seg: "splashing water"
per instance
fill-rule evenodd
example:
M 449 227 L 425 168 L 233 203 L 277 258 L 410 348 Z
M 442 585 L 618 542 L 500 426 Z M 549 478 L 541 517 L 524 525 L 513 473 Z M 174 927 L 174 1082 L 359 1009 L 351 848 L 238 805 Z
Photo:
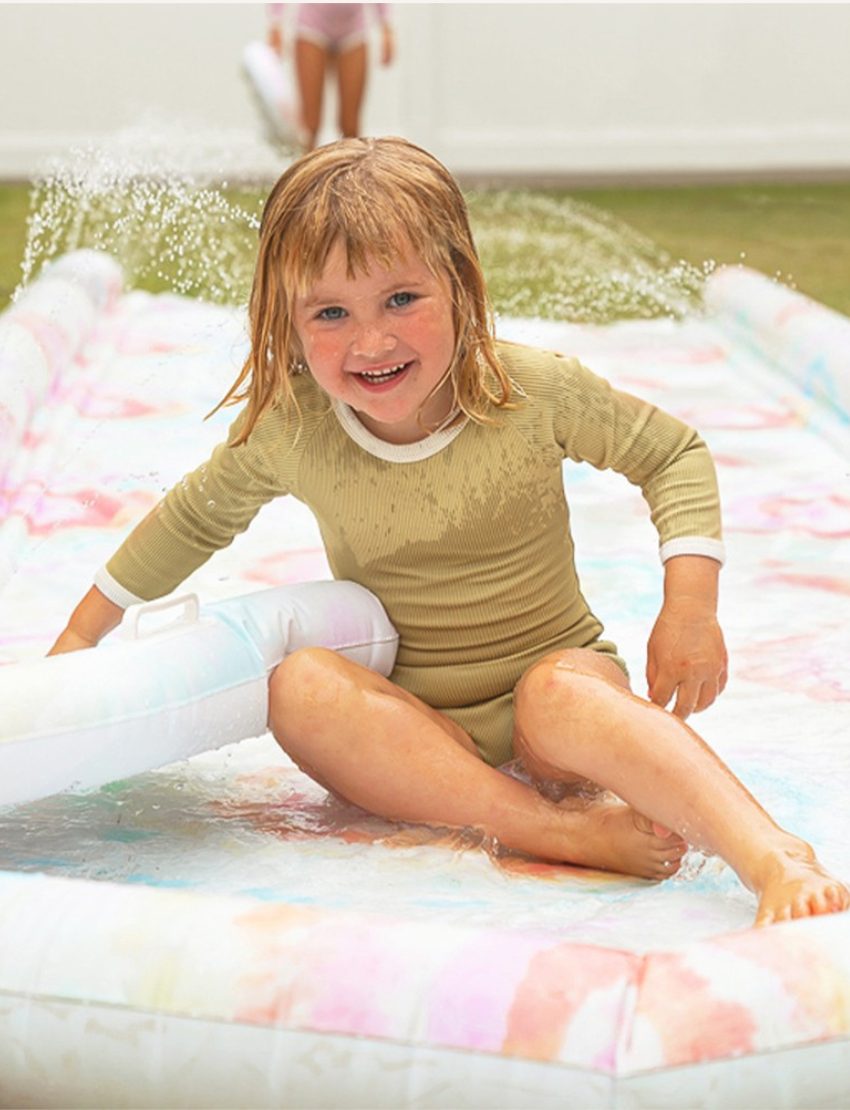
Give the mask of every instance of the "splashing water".
M 244 303 L 250 290 L 263 190 L 228 183 L 240 181 L 246 165 L 264 179 L 273 180 L 284 168 L 268 149 L 250 140 L 225 142 L 221 136 L 193 133 L 180 126 L 142 125 L 124 130 L 100 145 L 72 149 L 65 157 L 54 159 L 36 182 L 31 196 L 28 236 L 22 268 L 22 286 L 31 282 L 50 259 L 82 247 L 109 252 L 123 265 L 128 286 L 184 294 L 220 303 Z
M 173 292 L 225 304 L 246 303 L 252 279 L 259 219 L 270 184 L 286 167 L 280 156 L 253 140 L 233 141 L 214 134 L 198 134 L 179 124 L 145 124 L 123 130 L 98 146 L 75 150 L 51 163 L 33 189 L 22 284 L 28 284 L 53 257 L 83 247 L 107 251 L 123 265 L 128 287 Z M 561 194 L 524 190 L 469 191 L 467 195 L 474 232 L 497 314 L 599 324 L 626 318 L 679 317 L 697 306 L 710 265 L 701 269 L 674 260 L 645 237 L 604 211 Z M 252 168 L 254 185 L 244 185 L 246 165 Z
M 706 277 L 714 268 L 713 262 L 697 268 L 685 262 L 676 261 L 653 242 L 608 212 L 561 194 L 523 190 L 470 193 L 468 200 L 481 258 L 495 308 L 504 316 L 531 317 L 590 324 L 605 324 L 617 319 L 670 317 L 679 318 L 699 306 Z

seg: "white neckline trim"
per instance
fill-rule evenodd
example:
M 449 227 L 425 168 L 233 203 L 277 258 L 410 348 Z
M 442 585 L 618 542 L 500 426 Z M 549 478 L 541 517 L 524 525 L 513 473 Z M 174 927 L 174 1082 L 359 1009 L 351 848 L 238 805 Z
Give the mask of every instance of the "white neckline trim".
M 460 433 L 469 422 L 466 416 L 448 428 L 435 432 L 421 440 L 407 444 L 395 444 L 389 443 L 372 434 L 360 421 L 352 408 L 334 397 L 332 403 L 334 412 L 344 431 L 354 442 L 368 453 L 385 461 L 400 463 L 405 463 L 421 461 L 431 457 L 446 448 Z

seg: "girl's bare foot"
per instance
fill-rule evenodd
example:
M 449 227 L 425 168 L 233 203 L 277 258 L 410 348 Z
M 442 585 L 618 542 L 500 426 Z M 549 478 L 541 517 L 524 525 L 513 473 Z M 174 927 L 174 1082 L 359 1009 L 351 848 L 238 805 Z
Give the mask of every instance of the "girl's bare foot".
M 789 836 L 788 843 L 764 859 L 759 869 L 759 879 L 753 883 L 753 889 L 760 899 L 755 924 L 759 926 L 792 919 L 844 911 L 850 908 L 850 892 L 846 886 L 831 876 L 818 861 L 812 848 L 803 841 Z
M 620 800 L 593 800 L 570 815 L 576 819 L 575 826 L 571 820 L 570 835 L 571 845 L 567 862 L 598 869 L 612 871 L 652 880 L 661 880 L 671 877 L 678 871 L 688 846 L 682 838 L 638 813 Z

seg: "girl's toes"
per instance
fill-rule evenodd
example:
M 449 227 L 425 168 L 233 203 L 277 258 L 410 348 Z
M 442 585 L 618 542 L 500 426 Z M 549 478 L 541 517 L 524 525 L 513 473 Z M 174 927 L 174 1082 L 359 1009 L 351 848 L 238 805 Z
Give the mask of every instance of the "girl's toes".
M 659 872 L 660 878 L 670 878 L 677 873 L 681 866 L 681 858 L 672 857 L 660 861 Z

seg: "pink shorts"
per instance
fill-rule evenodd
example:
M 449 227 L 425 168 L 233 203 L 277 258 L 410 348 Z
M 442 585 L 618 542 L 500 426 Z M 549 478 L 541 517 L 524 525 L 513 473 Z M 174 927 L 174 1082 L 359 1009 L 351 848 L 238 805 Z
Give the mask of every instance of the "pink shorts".
M 340 53 L 355 47 L 366 41 L 367 25 L 365 10 L 367 5 L 358 3 L 313 3 L 311 4 L 299 4 L 295 29 L 296 37 L 309 40 L 329 52 Z

